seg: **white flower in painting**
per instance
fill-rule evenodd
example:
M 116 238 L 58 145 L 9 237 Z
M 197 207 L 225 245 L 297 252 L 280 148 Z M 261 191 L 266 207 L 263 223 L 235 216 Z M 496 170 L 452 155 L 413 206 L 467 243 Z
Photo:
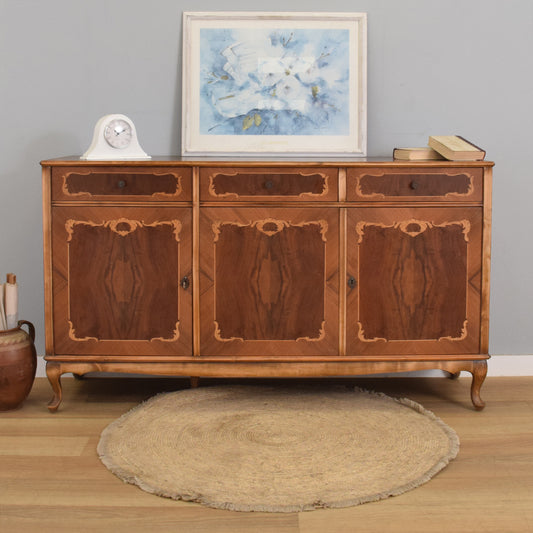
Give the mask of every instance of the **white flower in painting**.
M 308 71 L 316 64 L 316 58 L 311 55 L 306 55 L 304 56 L 292 57 L 288 57 L 284 58 L 284 63 L 286 66 L 286 71 L 291 74 L 299 76 Z
M 286 68 L 281 57 L 263 57 L 258 59 L 257 72 L 257 78 L 262 87 L 266 88 L 274 86 L 277 83 L 286 75 Z
M 275 95 L 286 104 L 283 108 L 305 112 L 312 93 L 309 88 L 304 85 L 294 76 L 287 75 L 278 82 L 275 87 Z
M 314 58 L 309 56 L 303 57 L 297 57 L 287 56 L 285 57 L 271 57 L 259 59 L 257 76 L 262 86 L 265 87 L 273 86 L 287 76 L 293 76 L 309 70 L 315 62 Z

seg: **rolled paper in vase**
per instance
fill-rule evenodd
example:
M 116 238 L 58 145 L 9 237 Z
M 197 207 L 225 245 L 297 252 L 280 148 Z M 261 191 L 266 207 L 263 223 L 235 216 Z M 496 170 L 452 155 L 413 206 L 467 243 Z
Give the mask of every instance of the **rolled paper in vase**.
M 13 274 L 7 274 L 7 281 L 5 285 L 5 312 L 7 329 L 12 329 L 18 326 L 18 286 L 16 282 L 16 276 Z

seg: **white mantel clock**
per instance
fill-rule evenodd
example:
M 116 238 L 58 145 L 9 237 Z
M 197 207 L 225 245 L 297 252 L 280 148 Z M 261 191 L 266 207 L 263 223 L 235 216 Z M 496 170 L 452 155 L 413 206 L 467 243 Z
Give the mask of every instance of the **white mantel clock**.
M 98 120 L 94 129 L 94 133 L 91 145 L 80 158 L 86 160 L 127 160 L 152 159 L 142 149 L 138 141 L 135 126 L 132 120 L 126 116 L 121 114 L 110 114 L 104 116 Z

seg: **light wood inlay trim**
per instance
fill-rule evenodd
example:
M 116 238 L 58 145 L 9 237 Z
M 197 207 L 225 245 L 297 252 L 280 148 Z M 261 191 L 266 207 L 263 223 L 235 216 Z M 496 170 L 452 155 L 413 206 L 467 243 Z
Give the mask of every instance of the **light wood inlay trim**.
M 237 341 L 244 342 L 245 340 L 244 338 L 240 337 L 235 337 L 225 338 L 221 336 L 221 333 L 219 324 L 217 320 L 214 320 L 214 337 L 217 341 L 222 342 L 228 342 Z
M 408 342 L 414 343 L 437 340 L 437 342 L 446 341 L 461 341 L 465 340 L 468 336 L 468 331 L 467 327 L 468 323 L 468 320 L 465 320 L 459 337 L 453 337 L 449 336 L 445 337 L 441 337 L 437 339 L 412 339 Z M 388 343 L 401 342 L 405 342 L 405 339 L 390 339 L 375 337 L 377 338 L 366 338 L 362 323 L 358 321 L 358 339 L 363 342 L 367 342 L 367 343 L 380 341 Z
M 338 173 L 338 193 L 339 201 L 341 202 L 345 202 L 346 200 L 347 183 L 346 176 L 347 175 L 346 168 L 339 168 Z
M 230 197 L 239 198 L 239 195 L 237 193 L 229 192 L 218 194 L 215 190 L 215 178 L 222 173 L 216 172 L 209 176 L 209 181 L 208 192 L 210 196 L 217 198 L 225 198 Z M 222 175 L 235 176 L 239 173 L 237 172 L 232 172 L 228 171 Z
M 328 224 L 326 220 L 306 221 L 307 222 L 295 223 L 289 222 L 272 218 L 267 218 L 246 223 L 222 221 L 217 221 L 212 224 L 212 229 L 214 236 L 213 243 L 218 242 L 221 230 L 221 226 L 228 225 L 243 227 L 255 227 L 260 232 L 270 237 L 282 231 L 286 228 L 293 227 L 302 227 L 312 225 L 319 225 L 323 242 L 327 242 L 326 236 L 328 229 Z M 275 225 L 275 229 L 264 229 L 269 224 Z
M 363 179 L 368 177 L 381 178 L 392 175 L 389 173 L 379 172 L 381 173 L 362 174 L 356 177 L 356 192 L 359 198 L 388 198 L 386 194 L 377 192 L 373 192 L 366 194 L 362 191 L 361 182 Z M 454 197 L 465 198 L 472 195 L 474 192 L 474 176 L 467 172 L 459 172 L 455 173 L 446 173 L 444 177 L 451 177 L 465 175 L 469 180 L 467 193 L 452 192 L 448 192 L 442 195 L 434 195 L 437 197 L 441 196 L 447 198 Z M 419 177 L 418 173 L 411 176 L 415 178 Z
M 484 171 L 483 195 L 484 199 L 483 208 L 483 223 L 482 252 L 483 262 L 482 267 L 481 306 L 480 351 L 483 353 L 488 353 L 489 347 L 489 318 L 490 294 L 491 247 L 492 213 L 492 167 L 487 167 Z
M 192 216 L 192 282 L 193 304 L 193 356 L 200 356 L 200 326 L 201 322 L 200 311 L 200 252 L 199 246 L 200 238 L 199 234 L 200 218 L 200 180 L 199 176 L 200 172 L 199 167 L 195 166 L 192 170 L 192 197 L 193 201 Z
M 347 278 L 347 208 L 340 208 L 339 213 L 339 355 L 346 356 L 346 302 L 347 292 L 346 288 Z
M 53 336 L 53 306 L 52 261 L 52 219 L 50 207 L 51 201 L 51 167 L 43 166 L 42 171 L 42 183 L 43 227 L 43 246 L 44 268 L 45 317 L 45 348 L 46 354 L 52 354 L 54 351 Z
M 387 207 L 396 208 L 406 206 L 410 206 L 418 208 L 448 207 L 457 207 L 461 208 L 468 207 L 479 207 L 483 204 L 475 202 L 454 202 L 432 201 L 416 202 L 407 196 L 406 199 L 401 201 L 384 201 L 379 203 L 379 207 Z M 321 202 L 321 204 L 309 202 L 296 202 L 284 199 L 278 203 L 279 207 L 311 208 L 322 207 L 339 208 L 339 202 Z M 201 201 L 201 207 L 214 207 L 219 208 L 223 206 L 226 208 L 243 207 L 243 202 L 229 201 L 222 204 L 219 202 L 211 202 Z M 273 209 L 272 202 L 267 202 L 262 199 L 258 200 L 246 200 L 246 207 L 252 207 Z M 346 203 L 351 206 L 376 208 L 376 203 L 365 201 L 351 200 Z M 95 202 L 86 205 L 105 205 L 103 202 L 98 204 Z M 66 203 L 55 203 L 58 205 L 70 205 Z M 146 204 L 146 206 L 151 206 L 154 204 Z M 127 205 L 124 202 L 120 205 Z M 183 203 L 184 207 L 188 204 Z
M 73 174 L 76 174 L 84 176 L 88 176 L 93 173 L 90 171 L 84 172 L 78 171 L 80 172 L 71 172 L 67 173 L 63 176 L 62 183 L 62 192 L 64 196 L 71 197 L 79 197 L 81 196 L 86 197 L 90 197 L 94 196 L 88 192 L 82 191 L 84 192 L 72 193 L 69 191 L 67 182 L 69 177 Z
M 385 342 L 389 342 L 388 339 L 384 338 L 377 337 L 371 338 L 366 338 L 362 323 L 359 320 L 357 323 L 358 327 L 357 338 L 362 342 L 370 343 L 371 342 L 378 342 L 380 341 Z
M 369 362 L 382 363 L 393 362 L 394 364 L 427 361 L 468 361 L 487 360 L 491 357 L 486 354 L 420 354 L 393 353 L 385 355 L 364 355 L 328 356 L 326 362 L 320 359 L 321 354 L 311 355 L 257 355 L 253 356 L 245 355 L 202 355 L 201 362 L 195 357 L 175 355 L 166 356 L 158 355 L 141 356 L 129 355 L 83 355 L 83 361 L 89 363 L 128 363 L 140 365 L 147 362 L 160 364 L 171 363 L 190 363 L 194 365 L 204 366 L 213 363 L 225 364 L 239 362 L 254 365 L 265 363 L 293 363 L 298 364 L 317 363 L 326 364 L 330 362 L 341 362 L 354 363 Z M 80 362 L 80 355 L 56 355 L 44 357 L 47 362 L 73 363 Z M 142 373 L 142 365 L 139 373 Z
M 147 224 L 142 221 L 132 220 L 125 218 L 119 218 L 121 219 L 109 220 L 101 223 L 97 223 L 93 221 L 84 221 L 68 219 L 64 225 L 68 235 L 67 242 L 71 241 L 74 230 L 74 226 L 79 225 L 85 225 L 95 227 L 101 227 L 108 228 L 115 233 L 122 237 L 124 237 L 142 227 L 153 227 L 165 225 L 169 225 L 174 228 L 173 233 L 177 242 L 180 242 L 179 235 L 183 226 L 179 220 L 163 221 Z M 125 224 L 129 226 L 128 229 L 120 229 L 117 227 L 121 224 Z
M 280 232 L 284 229 L 289 226 L 289 223 L 271 218 L 267 218 L 259 221 L 256 221 L 253 225 L 262 233 L 270 237 Z M 274 229 L 266 229 L 267 224 L 269 227 L 274 226 Z
M 70 339 L 77 342 L 83 342 L 92 341 L 99 342 L 99 339 L 95 337 L 87 337 L 79 338 L 76 336 L 76 332 L 72 322 L 71 320 L 68 320 L 69 327 L 68 334 Z
M 439 341 L 445 340 L 456 341 L 460 341 L 465 340 L 468 336 L 468 320 L 465 320 L 461 331 L 461 335 L 458 337 L 450 337 L 452 336 L 442 337 L 437 340 Z
M 359 237 L 358 244 L 362 243 L 364 235 L 364 231 L 367 226 L 376 226 L 384 228 L 389 228 L 398 229 L 404 233 L 412 237 L 415 237 L 426 231 L 427 229 L 445 227 L 453 225 L 458 225 L 462 226 L 465 241 L 468 243 L 471 226 L 469 221 L 465 219 L 464 220 L 445 222 L 441 224 L 435 224 L 429 221 L 423 221 L 416 219 L 411 219 L 409 220 L 400 221 L 389 225 L 381 223 L 362 221 L 358 222 L 356 226 L 356 231 Z M 419 225 L 419 230 L 410 230 L 408 229 L 410 225 Z
M 148 340 L 151 342 L 155 341 L 166 342 L 174 342 L 178 340 L 180 336 L 179 328 L 180 324 L 180 321 L 177 321 L 175 325 L 174 333 L 173 337 L 170 338 L 156 337 Z
M 293 194 L 287 195 L 269 195 L 269 199 L 282 200 L 286 198 L 299 198 L 304 199 L 307 197 L 319 197 L 327 196 L 330 190 L 328 174 L 318 171 L 308 171 L 310 172 L 299 171 L 293 175 L 308 176 L 318 175 L 323 178 L 323 189 L 321 193 L 305 192 L 300 193 L 297 195 Z M 234 192 L 217 193 L 215 190 L 215 180 L 219 175 L 226 176 L 236 176 L 243 173 L 239 171 L 230 172 L 232 171 L 222 172 L 218 169 L 208 176 L 209 180 L 208 191 L 209 195 L 215 198 L 227 198 L 232 197 L 238 200 L 243 198 L 247 199 L 251 199 L 263 196 L 265 195 L 240 195 Z M 251 172 L 251 174 L 262 174 L 265 172 Z
M 325 338 L 326 334 L 325 327 L 325 321 L 323 321 L 317 337 L 300 337 L 296 339 L 296 342 L 300 341 L 313 342 L 321 341 Z
M 89 200 L 96 196 L 119 196 L 108 192 L 100 194 L 94 194 L 87 191 L 83 191 L 74 193 L 69 191 L 68 186 L 68 178 L 73 175 L 89 176 L 93 174 L 98 174 L 98 172 L 90 171 L 83 172 L 81 171 L 74 171 L 63 174 L 61 189 L 63 195 L 67 197 L 83 197 L 89 199 Z M 162 198 L 170 199 L 181 195 L 183 191 L 182 178 L 181 174 L 175 174 L 169 171 L 153 171 L 146 175 L 149 180 L 150 175 L 157 176 L 172 175 L 176 181 L 176 192 L 168 193 L 157 191 L 152 193 L 150 196 L 155 199 Z M 122 175 L 119 171 L 116 175 Z M 148 195 L 138 195 L 141 196 L 146 196 Z

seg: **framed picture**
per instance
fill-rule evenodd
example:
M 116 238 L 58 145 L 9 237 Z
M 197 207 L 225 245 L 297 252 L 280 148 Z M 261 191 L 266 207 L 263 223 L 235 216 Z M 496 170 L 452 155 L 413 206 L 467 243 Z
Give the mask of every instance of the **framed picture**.
M 183 66 L 182 151 L 183 156 L 243 155 L 366 156 L 366 13 L 273 13 L 251 12 L 185 12 L 183 20 Z

